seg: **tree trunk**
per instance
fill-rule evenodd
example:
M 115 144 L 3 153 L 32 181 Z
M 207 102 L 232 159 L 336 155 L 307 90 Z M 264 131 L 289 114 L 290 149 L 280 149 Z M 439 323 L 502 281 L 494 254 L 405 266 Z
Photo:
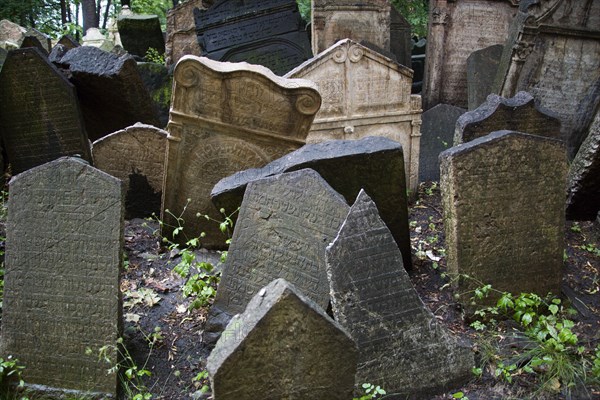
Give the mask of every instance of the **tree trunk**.
M 107 2 L 104 14 L 104 18 L 102 28 L 105 29 L 106 29 L 107 25 L 107 20 L 108 22 L 110 8 L 111 4 L 111 0 L 107 0 Z
M 98 20 L 96 12 L 96 4 L 95 0 L 81 0 L 82 9 L 83 29 L 83 34 L 85 35 L 88 29 L 94 27 L 98 28 Z
M 61 22 L 63 27 L 65 27 L 67 22 L 67 7 L 66 0 L 60 0 L 61 18 Z

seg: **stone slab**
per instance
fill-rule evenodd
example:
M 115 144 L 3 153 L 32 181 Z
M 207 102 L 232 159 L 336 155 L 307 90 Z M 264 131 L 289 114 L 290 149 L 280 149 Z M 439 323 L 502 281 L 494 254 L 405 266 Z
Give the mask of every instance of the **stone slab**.
M 243 400 L 318 399 L 349 400 L 352 396 L 357 356 L 356 345 L 346 332 L 317 305 L 292 285 L 281 279 L 276 279 L 262 289 L 252 299 L 244 312 L 234 318 L 208 358 L 207 367 L 211 379 L 213 396 L 220 400 Z
M 75 88 L 47 58 L 38 48 L 27 48 L 10 51 L 0 74 L 0 132 L 8 160 L 11 165 L 13 175 L 63 156 L 77 154 L 88 161 L 92 161 L 90 145 L 87 137 Z
M 34 47 L 39 49 L 42 53 L 43 54 L 47 56 L 48 52 L 45 47 L 36 36 L 25 36 L 25 37 L 22 42 L 20 47 L 21 49 L 26 48 Z
M 47 35 L 34 28 L 29 28 L 26 33 L 25 35 L 27 36 L 31 36 L 35 37 L 39 41 L 42 46 L 43 49 L 48 53 L 51 51 L 52 45 L 50 37 Z
M 17 24 L 5 19 L 0 20 L 0 42 L 11 41 L 9 42 L 15 43 L 17 47 L 19 47 L 24 38 L 27 31 L 28 30 Z
M 186 55 L 190 55 L 201 56 L 201 51 L 195 31 L 194 8 L 199 8 L 204 9 L 205 0 L 188 0 L 181 3 L 167 11 L 166 33 L 165 48 L 167 66 L 175 65 L 179 59 Z
M 80 46 L 79 42 L 75 40 L 72 36 L 68 35 L 64 35 L 58 40 L 57 44 L 63 45 L 66 49 L 72 49 Z
M 78 158 L 62 158 L 29 170 L 12 178 L 8 203 L 8 211 L 6 249 L 5 296 L 3 304 L 1 353 L 3 358 L 10 354 L 24 366 L 22 377 L 26 383 L 41 391 L 66 390 L 72 395 L 102 394 L 103 398 L 117 398 L 118 374 L 106 372 L 112 365 L 97 358 L 101 346 L 116 346 L 121 333 L 120 270 L 122 262 L 123 230 L 123 190 L 121 181 L 90 166 Z M 109 349 L 107 356 L 117 363 L 116 350 Z
M 115 47 L 115 43 L 108 39 L 106 37 L 98 28 L 89 28 L 84 37 L 83 35 L 82 42 L 83 46 L 88 46 L 95 47 L 107 52 L 111 52 Z
M 133 14 L 123 14 L 118 17 L 117 23 L 119 35 L 123 48 L 131 54 L 136 55 L 140 57 L 144 57 L 150 48 L 154 49 L 160 54 L 165 53 L 165 42 L 161 28 L 159 19 L 157 15 Z
M 475 51 L 467 58 L 467 67 L 466 71 L 467 75 L 468 99 L 468 109 L 473 110 L 480 106 L 486 99 L 488 95 L 492 93 L 494 80 L 503 51 L 503 45 L 499 44 Z
M 412 27 L 405 17 L 396 10 L 394 6 L 390 6 L 390 52 L 395 55 L 396 61 L 400 64 L 411 68 L 411 60 L 412 44 L 411 39 L 412 35 L 411 33 Z
M 247 185 L 256 180 L 282 173 L 308 168 L 315 170 L 324 178 L 331 187 L 343 196 L 347 203 L 352 203 L 362 188 L 375 200 L 383 219 L 393 235 L 403 255 L 404 264 L 407 268 L 411 267 L 411 252 L 408 222 L 408 211 L 402 147 L 398 143 L 384 137 L 368 137 L 360 140 L 336 140 L 315 144 L 310 144 L 268 164 L 262 168 L 242 171 L 221 180 L 216 184 L 211 193 L 212 200 L 216 207 L 234 211 L 240 207 Z

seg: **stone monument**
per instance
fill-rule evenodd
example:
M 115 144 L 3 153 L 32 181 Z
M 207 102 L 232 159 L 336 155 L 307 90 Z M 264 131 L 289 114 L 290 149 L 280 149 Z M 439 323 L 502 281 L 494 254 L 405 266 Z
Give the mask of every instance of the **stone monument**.
M 486 99 L 488 95 L 492 93 L 494 80 L 503 51 L 503 45 L 498 44 L 480 50 L 474 51 L 467 59 L 467 76 L 468 98 L 468 109 L 473 110 L 480 106 Z
M 119 36 L 125 50 L 132 54 L 140 57 L 144 57 L 149 49 L 154 49 L 160 54 L 165 53 L 165 43 L 158 16 L 156 15 L 134 14 L 124 14 L 119 16 L 117 21 Z
M 165 48 L 167 66 L 175 65 L 179 59 L 186 55 L 190 55 L 201 56 L 201 50 L 197 39 L 193 8 L 205 9 L 204 5 L 210 2 L 206 0 L 188 0 L 181 3 L 167 11 L 166 35 Z

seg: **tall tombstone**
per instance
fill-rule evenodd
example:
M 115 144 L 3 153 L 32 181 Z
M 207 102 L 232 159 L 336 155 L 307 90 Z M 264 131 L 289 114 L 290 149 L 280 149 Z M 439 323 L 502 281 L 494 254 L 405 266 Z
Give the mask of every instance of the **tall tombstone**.
M 305 169 L 251 182 L 247 187 L 232 238 L 227 260 L 215 300 L 210 310 L 203 338 L 206 343 L 214 342 L 232 316 L 242 312 L 252 297 L 266 284 L 277 278 L 284 278 L 325 310 L 329 302 L 329 286 L 325 270 L 325 247 L 333 240 L 349 209 L 343 197 L 332 189 L 315 170 Z
M 416 398 L 456 385 L 469 379 L 474 362 L 473 355 L 467 347 L 458 344 L 437 321 L 435 317 L 419 297 L 403 267 L 402 256 L 390 232 L 379 216 L 376 205 L 365 192 L 361 191 L 335 239 L 327 248 L 326 256 L 333 315 L 356 342 L 359 350 L 357 372 L 355 381 L 358 388 L 361 383 L 367 382 L 384 387 L 387 392 Z
M 0 132 L 8 160 L 12 167 L 12 172 L 16 174 L 60 157 L 68 155 L 79 155 L 88 161 L 92 161 L 90 145 L 84 126 L 75 88 L 47 58 L 38 48 L 27 48 L 10 51 L 0 74 Z
M 211 380 L 213 397 L 218 400 L 241 400 L 320 399 L 347 400 L 352 398 L 357 356 L 356 345 L 345 330 L 325 313 L 323 309 L 284 279 L 276 279 L 264 287 L 251 300 L 243 313 L 233 319 L 207 360 L 207 369 Z
M 439 153 L 453 146 L 454 135 L 456 122 L 466 111 L 465 109 L 445 104 L 439 104 L 422 113 L 422 121 L 419 160 L 419 182 L 432 181 L 439 181 L 440 177 Z
M 196 32 L 203 56 L 220 61 L 239 62 L 243 61 L 264 66 L 270 69 L 277 75 L 283 75 L 312 56 L 308 34 L 301 18 L 296 0 L 219 0 L 206 10 L 195 9 Z
M 390 52 L 396 57 L 396 61 L 400 64 L 409 67 L 411 66 L 411 54 L 412 50 L 411 31 L 412 27 L 405 17 L 400 14 L 393 6 L 390 6 Z
M 190 55 L 201 56 L 201 51 L 195 30 L 194 8 L 205 9 L 205 4 L 210 3 L 205 0 L 188 0 L 181 3 L 167 11 L 166 34 L 165 49 L 167 66 L 175 65 L 179 59 L 186 55 Z
M 527 2 L 521 5 L 521 9 L 511 28 L 511 33 L 504 50 L 494 85 L 494 92 L 506 97 L 514 96 L 518 91 L 527 91 L 537 98 L 543 106 L 558 114 L 562 124 L 561 130 L 568 143 L 569 157 L 573 158 L 584 138 L 600 100 L 600 1 L 594 0 L 577 1 L 563 0 L 551 0 L 542 2 Z
M 473 52 L 467 59 L 467 71 L 468 105 L 468 110 L 473 110 L 480 106 L 486 99 L 489 94 L 492 93 L 494 80 L 503 51 L 503 45 L 498 44 L 479 50 Z
M 560 294 L 564 246 L 565 204 L 565 188 L 568 167 L 564 142 L 549 138 L 510 131 L 498 131 L 447 150 L 440 155 L 441 165 L 441 185 L 447 253 L 447 263 L 449 272 L 468 275 L 485 284 L 491 284 L 496 290 L 514 293 L 535 293 L 544 296 L 549 292 Z M 464 293 L 479 285 L 473 281 L 460 279 L 458 283 L 460 293 Z
M 506 99 L 494 94 L 490 94 L 484 103 L 475 110 L 467 112 L 459 117 L 456 124 L 454 139 L 454 146 L 486 135 L 494 131 L 505 130 L 512 130 L 556 139 L 564 141 L 564 137 L 561 131 L 561 121 L 555 113 L 544 108 L 528 92 L 519 92 L 512 98 Z
M 399 142 L 404 150 L 405 171 L 409 190 L 416 194 L 418 185 L 419 151 L 421 116 L 421 98 L 417 95 L 411 95 L 412 77 L 412 70 L 396 63 L 390 59 L 349 39 L 344 39 L 288 73 L 286 77 L 308 79 L 316 83 L 323 98 L 323 103 L 315 118 L 307 139 L 310 144 L 335 139 L 359 139 L 369 136 L 383 136 Z
M 408 208 L 403 156 L 403 150 L 400 144 L 389 139 L 381 137 L 368 137 L 358 140 L 337 140 L 307 145 L 272 162 L 261 168 L 242 171 L 220 180 L 214 187 L 211 193 L 212 200 L 218 209 L 235 210 L 241 205 L 247 185 L 251 182 L 278 174 L 309 168 L 319 173 L 332 188 L 344 197 L 347 203 L 352 203 L 362 188 L 372 197 L 380 211 L 382 218 L 392 233 L 402 253 L 405 267 L 410 268 L 412 264 L 408 216 Z
M 34 389 L 44 392 L 67 391 L 73 396 L 93 394 L 116 399 L 118 380 L 117 372 L 107 373 L 108 369 L 118 362 L 116 346 L 121 333 L 120 268 L 122 261 L 123 231 L 123 189 L 121 181 L 92 167 L 79 158 L 61 158 L 19 174 L 11 179 L 8 206 L 5 279 L 5 296 L 3 305 L 1 353 L 4 358 L 11 354 L 25 368 L 22 374 L 24 381 Z M 108 355 L 113 364 L 100 360 L 98 350 L 104 346 L 109 346 Z
M 138 123 L 125 129 L 111 134 L 94 142 L 93 147 L 94 165 L 99 169 L 122 180 L 126 189 L 125 206 L 127 219 L 149 217 L 154 213 L 159 216 L 161 203 L 165 164 L 165 156 L 168 133 L 153 126 Z
M 189 239 L 205 232 L 206 236 L 202 241 L 204 246 L 212 248 L 223 248 L 226 239 L 214 223 L 209 223 L 203 218 L 196 217 L 197 212 L 221 221 L 223 217 L 211 203 L 210 190 L 222 178 L 244 169 L 259 167 L 304 145 L 308 131 L 321 102 L 321 98 L 313 83 L 305 80 L 294 80 L 278 77 L 264 67 L 245 63 L 223 63 L 193 56 L 186 56 L 178 62 L 174 72 L 173 94 L 168 129 L 169 133 L 165 187 L 163 193 L 163 221 L 172 226 L 177 226 L 177 221 L 172 217 L 181 215 L 185 222 L 184 233 Z M 163 236 L 171 237 L 171 231 L 165 228 Z M 185 235 L 180 235 L 174 239 L 185 242 Z M 230 213 L 236 210 L 225 210 Z
M 165 42 L 161 28 L 159 19 L 157 15 L 133 14 L 123 14 L 119 16 L 117 21 L 119 36 L 125 50 L 132 54 L 136 55 L 140 57 L 144 57 L 149 49 L 153 49 L 162 55 L 165 51 Z
M 423 108 L 426 110 L 440 103 L 452 105 L 464 108 L 468 107 L 467 82 L 467 58 L 474 51 L 498 44 L 504 44 L 507 38 L 511 22 L 518 11 L 519 0 L 457 0 L 452 2 L 445 0 L 431 0 L 429 7 L 429 23 L 427 41 L 427 50 L 423 94 Z

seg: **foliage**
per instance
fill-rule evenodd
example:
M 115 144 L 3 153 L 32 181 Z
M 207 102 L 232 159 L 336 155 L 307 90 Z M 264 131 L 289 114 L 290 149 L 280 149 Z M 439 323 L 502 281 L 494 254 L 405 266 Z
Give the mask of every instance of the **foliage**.
M 158 64 L 165 64 L 165 55 L 163 52 L 162 54 L 158 52 L 159 51 L 154 48 L 148 48 L 144 58 L 147 62 L 150 62 Z
M 427 0 L 391 0 L 392 3 L 402 16 L 404 16 L 411 26 L 413 36 L 422 37 L 426 37 L 427 33 L 428 15 L 428 4 Z
M 310 23 L 311 19 L 311 0 L 296 0 L 300 14 L 302 18 L 306 23 Z
M 167 10 L 172 7 L 172 0 L 131 0 L 131 9 L 134 13 L 141 14 L 150 14 L 158 16 L 161 24 L 161 29 L 166 32 L 166 18 Z
M 365 395 L 362 396 L 358 398 L 354 398 L 353 400 L 365 400 L 376 399 L 381 395 L 386 395 L 386 391 L 383 389 L 378 385 L 376 386 L 370 383 L 364 383 L 361 385 L 365 392 Z
M 23 387 L 24 383 L 21 374 L 25 367 L 20 365 L 17 359 L 13 359 L 10 355 L 5 358 L 0 357 L 0 386 L 5 390 L 8 386 L 9 381 L 13 380 L 17 380 L 19 382 L 19 386 Z

